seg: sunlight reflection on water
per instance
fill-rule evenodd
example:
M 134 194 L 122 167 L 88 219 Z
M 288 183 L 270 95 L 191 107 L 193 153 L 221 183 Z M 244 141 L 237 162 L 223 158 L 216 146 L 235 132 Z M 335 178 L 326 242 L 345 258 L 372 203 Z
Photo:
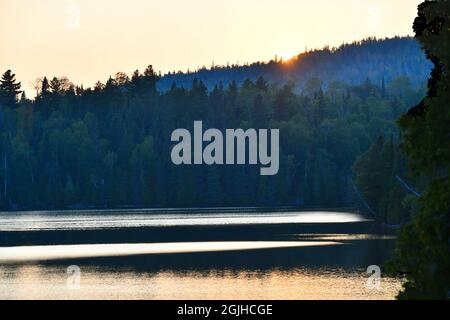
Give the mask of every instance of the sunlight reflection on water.
M 228 241 L 224 242 L 192 242 L 170 243 L 124 244 L 99 244 L 77 245 L 57 245 L 35 246 L 0 247 L 0 263 L 8 263 L 65 259 L 103 257 L 124 256 L 150 254 L 166 254 L 183 253 L 206 252 L 231 251 L 259 249 L 284 248 L 319 246 L 338 245 L 338 242 L 325 242 L 313 241 L 309 242 L 295 241 Z
M 379 289 L 370 289 L 366 287 L 367 275 L 364 270 L 347 271 L 336 269 L 306 269 L 300 268 L 288 270 L 275 269 L 266 271 L 230 270 L 210 270 L 206 272 L 188 271 L 183 272 L 167 270 L 151 273 L 126 270 L 107 270 L 94 267 L 81 267 L 81 283 L 79 289 L 71 289 L 66 286 L 67 276 L 65 267 L 32 265 L 0 266 L 0 299 L 189 299 L 193 300 L 206 299 L 394 299 L 401 287 L 401 281 L 397 279 L 383 278 Z
M 366 234 L 357 222 L 369 221 L 357 214 L 341 212 L 207 213 L 180 213 L 164 214 L 139 210 L 131 210 L 126 213 L 122 211 L 96 211 L 0 213 L 0 231 L 16 231 L 20 235 L 22 231 L 55 230 L 79 230 L 123 229 L 129 234 L 140 231 L 135 227 L 155 227 L 192 226 L 192 230 L 213 226 L 243 225 L 251 229 L 251 225 L 267 225 L 260 240 L 287 239 L 283 241 L 205 241 L 199 237 L 202 242 L 126 243 L 51 245 L 0 247 L 0 299 L 240 299 L 393 299 L 401 288 L 401 279 L 382 278 L 380 290 L 366 287 L 368 276 L 365 269 L 371 263 L 381 264 L 384 260 L 382 253 L 393 236 Z M 347 230 L 318 226 L 319 233 L 298 233 L 301 229 L 293 229 L 289 224 L 306 224 L 310 223 L 356 226 L 359 233 L 346 235 Z M 67 266 L 81 263 L 81 285 L 79 289 L 70 289 L 67 285 Z M 286 224 L 286 228 L 271 229 L 271 225 Z M 236 235 L 231 234 L 230 239 L 237 240 Z M 152 242 L 145 237 L 140 242 Z M 157 260 L 168 256 L 168 260 Z M 171 254 L 189 254 L 185 256 Z
M 120 212 L 104 211 L 74 212 L 38 212 L 16 213 L 0 213 L 0 231 L 54 230 L 85 230 L 142 227 L 196 226 L 211 225 L 238 225 L 261 224 L 283 224 L 296 223 L 300 224 L 313 223 L 347 223 L 368 221 L 360 215 L 355 213 L 337 212 L 300 212 L 268 213 L 213 213 L 163 214 L 146 214 L 141 211 L 129 211 L 129 215 Z

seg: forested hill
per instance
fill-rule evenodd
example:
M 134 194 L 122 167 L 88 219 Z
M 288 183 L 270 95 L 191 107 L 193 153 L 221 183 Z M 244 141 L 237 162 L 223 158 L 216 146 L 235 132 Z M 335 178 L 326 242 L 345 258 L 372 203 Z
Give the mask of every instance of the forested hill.
M 283 206 L 294 205 L 309 207 L 368 207 L 378 219 L 391 223 L 403 221 L 408 212 L 401 204 L 406 193 L 395 177 L 409 181 L 397 149 L 398 142 L 397 119 L 425 95 L 427 71 L 429 66 L 417 44 L 412 39 L 394 39 L 382 41 L 371 40 L 337 49 L 311 52 L 286 65 L 280 62 L 233 68 L 216 68 L 190 75 L 179 75 L 187 88 L 171 85 L 168 91 L 158 91 L 156 86 L 168 81 L 168 76 L 162 79 L 150 65 L 142 73 L 137 70 L 130 76 L 120 72 L 103 84 L 99 81 L 92 89 L 75 86 L 66 78 L 42 78 L 36 98 L 30 101 L 22 92 L 21 85 L 11 70 L 6 70 L 0 78 L 0 210 L 80 208 L 153 207 Z M 191 130 L 195 120 L 202 120 L 205 128 L 217 128 L 223 132 L 228 128 L 257 128 L 280 129 L 279 173 L 273 176 L 260 176 L 260 166 L 250 165 L 177 166 L 171 160 L 171 133 L 180 127 Z M 301 74 L 306 89 L 297 93 L 292 82 L 283 85 L 282 79 L 288 79 L 289 74 Z M 237 84 L 245 77 L 255 78 L 259 72 L 277 85 L 271 85 L 262 77 Z M 338 83 L 332 81 L 339 77 L 347 80 Z M 237 80 L 226 84 L 226 78 Z
M 270 82 L 283 83 L 292 80 L 298 89 L 303 87 L 310 78 L 320 78 L 325 86 L 334 81 L 340 81 L 350 84 L 359 84 L 369 78 L 372 83 L 381 83 L 382 79 L 389 83 L 399 76 L 408 76 L 413 85 L 419 85 L 426 81 L 431 69 L 431 64 L 415 39 L 408 37 L 395 37 L 395 38 L 379 40 L 370 38 L 362 41 L 343 45 L 338 48 L 332 48 L 326 47 L 320 50 L 307 51 L 288 61 L 274 60 L 264 63 L 260 62 L 242 65 L 214 66 L 208 69 L 204 67 L 194 72 L 172 72 L 165 75 L 158 83 L 158 89 L 164 91 L 170 89 L 173 84 L 186 88 L 190 88 L 194 77 L 201 81 L 210 89 L 220 82 L 226 85 L 233 80 L 240 86 L 247 78 L 254 80 L 261 76 Z

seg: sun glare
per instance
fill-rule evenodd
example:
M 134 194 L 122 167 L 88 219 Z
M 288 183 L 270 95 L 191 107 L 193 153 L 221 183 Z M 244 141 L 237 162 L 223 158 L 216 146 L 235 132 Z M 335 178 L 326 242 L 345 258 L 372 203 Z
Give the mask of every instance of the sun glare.
M 286 51 L 281 53 L 278 57 L 284 62 L 282 63 L 289 63 L 301 53 L 300 50 L 296 51 L 297 50 L 289 50 L 291 51 Z

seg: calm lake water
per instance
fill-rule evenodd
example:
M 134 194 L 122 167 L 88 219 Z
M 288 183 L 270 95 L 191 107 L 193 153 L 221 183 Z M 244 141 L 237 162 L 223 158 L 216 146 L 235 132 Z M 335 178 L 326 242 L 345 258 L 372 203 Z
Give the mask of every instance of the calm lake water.
M 193 213 L 154 214 L 152 210 L 130 210 L 126 211 L 116 210 L 103 211 L 99 210 L 86 211 L 25 212 L 11 213 L 0 213 L 0 231 L 58 230 L 91 230 L 118 228 L 143 227 L 195 226 L 234 225 L 275 224 L 326 223 L 342 223 L 361 222 L 367 220 L 355 213 L 333 212 L 320 212 L 244 213 L 240 212 L 232 213 Z
M 341 212 L 269 212 L 263 213 L 227 212 L 223 213 L 181 212 L 166 213 L 142 210 L 116 211 L 93 211 L 0 213 L 0 299 L 394 299 L 401 287 L 401 280 L 381 276 L 379 286 L 374 286 L 366 267 L 372 265 L 382 265 L 390 256 L 395 240 L 393 236 L 379 233 L 373 222 L 357 214 Z

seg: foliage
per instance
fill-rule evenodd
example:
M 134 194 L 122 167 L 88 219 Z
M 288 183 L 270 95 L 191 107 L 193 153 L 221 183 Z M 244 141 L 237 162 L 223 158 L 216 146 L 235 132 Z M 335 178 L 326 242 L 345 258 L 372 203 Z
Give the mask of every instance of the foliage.
M 399 177 L 404 175 L 404 169 L 403 160 L 399 154 L 398 150 L 398 146 L 393 137 L 386 140 L 380 136 L 377 141 L 370 147 L 368 151 L 361 155 L 354 164 L 353 169 L 356 175 L 356 183 L 364 198 L 378 220 L 384 223 L 391 224 L 407 222 L 410 218 L 406 201 L 409 193 L 399 181 Z
M 424 192 L 419 202 L 420 207 L 414 214 L 412 222 L 402 229 L 398 243 L 397 258 L 394 262 L 395 268 L 407 272 L 407 281 L 399 297 L 421 299 L 438 298 L 443 299 L 449 297 L 450 291 L 450 133 L 450 114 L 449 110 L 450 100 L 450 80 L 448 71 L 450 67 L 450 2 L 446 0 L 426 1 L 419 6 L 419 13 L 414 23 L 414 28 L 416 35 L 434 66 L 428 86 L 428 94 L 419 104 L 400 118 L 399 123 L 403 133 L 402 148 L 408 158 L 408 164 L 417 177 L 425 177 L 427 181 Z
M 368 80 L 357 86 L 334 81 L 325 89 L 319 79 L 312 77 L 301 94 L 296 94 L 292 83 L 279 86 L 260 78 L 255 81 L 249 79 L 239 86 L 233 81 L 227 87 L 219 83 L 209 91 L 201 80 L 194 79 L 190 90 L 174 86 L 166 92 L 156 91 L 158 77 L 150 66 L 143 74 L 136 71 L 131 78 L 121 72 L 104 83 L 97 83 L 95 87 L 86 89 L 75 86 L 66 79 L 42 80 L 41 90 L 34 101 L 25 100 L 18 102 L 17 108 L 2 107 L 3 124 L 1 128 L 0 205 L 2 209 L 97 207 L 142 206 L 237 206 L 294 205 L 329 207 L 357 206 L 358 200 L 349 181 L 352 175 L 351 168 L 356 158 L 367 150 L 378 137 L 396 135 L 395 120 L 410 105 L 417 102 L 424 90 L 403 78 L 384 83 L 382 78 L 374 85 Z M 259 166 L 244 165 L 232 166 L 175 166 L 170 160 L 171 143 L 170 134 L 177 128 L 192 129 L 194 120 L 202 120 L 205 128 L 280 128 L 280 172 L 275 176 L 259 176 Z
M 169 89 L 175 83 L 178 87 L 190 88 L 194 78 L 201 80 L 210 90 L 221 81 L 225 86 L 234 81 L 241 86 L 247 78 L 255 82 L 260 76 L 272 83 L 284 84 L 294 80 L 296 92 L 304 89 L 309 80 L 315 78 L 322 79 L 324 88 L 336 81 L 357 85 L 363 83 L 367 78 L 374 83 L 379 83 L 383 77 L 387 83 L 402 75 L 408 78 L 414 86 L 421 85 L 425 81 L 432 67 L 415 39 L 407 37 L 396 37 L 389 39 L 381 39 L 369 38 L 362 41 L 342 45 L 336 48 L 325 47 L 321 49 L 309 50 L 287 61 L 276 58 L 266 63 L 262 62 L 241 65 L 237 64 L 228 64 L 224 66 L 215 65 L 210 68 L 203 67 L 195 71 L 179 72 L 171 72 L 163 77 L 157 84 L 158 89 L 164 91 Z

